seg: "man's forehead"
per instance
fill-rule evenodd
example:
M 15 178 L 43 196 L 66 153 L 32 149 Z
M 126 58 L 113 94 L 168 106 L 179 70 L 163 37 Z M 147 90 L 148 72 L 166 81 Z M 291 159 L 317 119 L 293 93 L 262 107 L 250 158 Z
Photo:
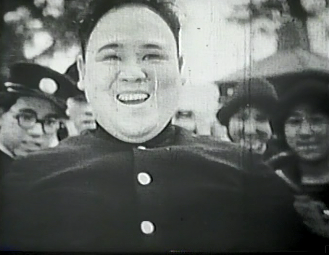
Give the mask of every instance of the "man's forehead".
M 147 44 L 152 44 L 152 40 L 158 44 L 164 44 L 175 43 L 175 38 L 170 28 L 161 16 L 154 12 L 154 11 L 143 5 L 125 5 L 116 9 L 112 9 L 103 16 L 96 25 L 91 35 L 90 39 L 91 41 L 96 34 L 98 42 L 100 36 L 104 41 L 113 42 L 128 42 L 133 40 L 134 43 Z
M 49 114 L 60 115 L 60 110 L 57 109 L 57 107 L 47 100 L 35 97 L 21 97 L 17 100 L 16 104 L 14 104 L 12 108 L 16 110 L 20 110 L 29 109 L 41 114 Z
M 256 114 L 264 112 L 260 109 L 254 106 L 250 105 L 248 106 L 247 104 L 247 106 L 240 108 L 237 113 L 243 114 L 241 113 L 248 114 Z
M 100 23 L 105 19 L 112 19 L 114 24 L 120 24 L 123 28 L 125 24 L 129 24 L 129 22 L 125 22 L 134 19 L 136 19 L 135 22 L 140 23 L 145 22 L 149 24 L 151 20 L 160 22 L 161 23 L 165 24 L 169 28 L 168 24 L 167 24 L 161 16 L 149 7 L 145 5 L 141 4 L 127 4 L 114 8 L 105 13 L 98 23 Z
M 292 112 L 292 114 L 298 115 L 307 114 L 322 114 L 322 113 L 316 106 L 309 104 L 301 104 L 303 105 L 296 106 Z

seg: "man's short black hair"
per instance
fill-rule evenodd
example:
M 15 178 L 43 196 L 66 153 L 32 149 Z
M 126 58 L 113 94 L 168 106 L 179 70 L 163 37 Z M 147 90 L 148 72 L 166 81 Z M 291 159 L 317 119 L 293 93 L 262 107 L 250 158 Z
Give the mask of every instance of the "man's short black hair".
M 179 40 L 180 24 L 179 19 L 173 9 L 173 2 L 169 0 L 92 0 L 89 5 L 85 14 L 81 22 L 79 30 L 79 35 L 81 44 L 82 52 L 82 56 L 84 57 L 89 38 L 94 28 L 98 22 L 106 13 L 112 9 L 120 7 L 124 5 L 131 4 L 141 4 L 146 6 L 155 12 L 167 23 L 173 34 L 175 38 L 176 43 L 178 52 L 179 52 Z

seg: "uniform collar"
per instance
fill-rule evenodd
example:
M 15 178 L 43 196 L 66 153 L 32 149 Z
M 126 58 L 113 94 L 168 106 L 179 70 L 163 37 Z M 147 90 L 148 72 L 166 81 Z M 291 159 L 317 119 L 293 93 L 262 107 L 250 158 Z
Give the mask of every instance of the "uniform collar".
M 164 130 L 158 135 L 154 138 L 144 143 L 138 144 L 132 143 L 128 143 L 120 140 L 116 138 L 110 134 L 103 128 L 98 124 L 96 130 L 88 131 L 88 132 L 92 133 L 95 137 L 107 140 L 113 144 L 120 145 L 124 145 L 134 147 L 143 146 L 147 148 L 157 147 L 169 145 L 174 143 L 176 139 L 177 133 L 179 129 L 178 127 L 170 124 L 168 124 Z
M 14 156 L 1 142 L 0 145 L 0 150 L 5 154 L 11 158 L 14 158 Z

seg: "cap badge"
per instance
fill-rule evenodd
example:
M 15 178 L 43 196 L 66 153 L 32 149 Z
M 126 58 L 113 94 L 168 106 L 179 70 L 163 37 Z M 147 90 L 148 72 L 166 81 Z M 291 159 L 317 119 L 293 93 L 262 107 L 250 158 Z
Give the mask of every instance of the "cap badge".
M 58 89 L 58 86 L 55 81 L 49 78 L 42 78 L 39 84 L 39 88 L 42 92 L 50 94 L 54 94 Z

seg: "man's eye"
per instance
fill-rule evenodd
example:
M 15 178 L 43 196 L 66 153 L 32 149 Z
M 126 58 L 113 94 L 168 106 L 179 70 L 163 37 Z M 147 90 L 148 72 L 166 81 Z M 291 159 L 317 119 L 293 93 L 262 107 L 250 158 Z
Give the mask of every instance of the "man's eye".
M 298 118 L 289 118 L 287 121 L 288 124 L 297 125 L 302 123 L 302 119 Z
M 35 120 L 35 116 L 32 114 L 22 113 L 17 116 L 22 120 L 27 121 L 33 121 Z
M 326 118 L 325 118 L 321 116 L 315 116 L 313 117 L 312 117 L 309 119 L 311 123 L 317 124 L 326 123 Z
M 105 61 L 120 61 L 121 59 L 119 56 L 115 55 L 106 55 L 108 56 L 104 56 L 103 59 Z
M 161 60 L 165 58 L 161 55 L 159 54 L 158 54 L 148 54 L 144 56 L 143 59 L 144 60 Z
M 255 118 L 255 120 L 260 122 L 264 122 L 268 121 L 268 119 L 266 115 L 257 115 Z
M 56 119 L 46 119 L 44 122 L 44 124 L 50 126 L 56 125 L 60 122 Z

